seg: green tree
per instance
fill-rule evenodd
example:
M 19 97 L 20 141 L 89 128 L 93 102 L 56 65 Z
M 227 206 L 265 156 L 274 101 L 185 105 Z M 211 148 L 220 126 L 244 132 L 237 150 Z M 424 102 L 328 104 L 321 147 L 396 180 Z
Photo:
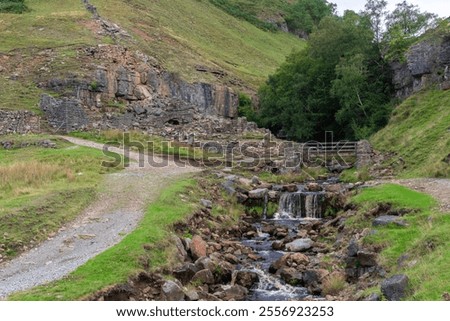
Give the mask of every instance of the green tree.
M 295 31 L 304 33 L 308 35 L 312 32 L 314 27 L 316 27 L 323 18 L 332 14 L 335 9 L 335 5 L 328 2 L 324 0 L 298 0 L 292 5 L 287 8 L 288 14 L 285 19 L 288 25 L 289 29 Z
M 375 37 L 375 41 L 379 44 L 382 40 L 384 32 L 384 21 L 388 13 L 386 9 L 387 5 L 387 1 L 383 0 L 367 0 L 363 13 L 370 21 L 371 27 L 374 33 Z

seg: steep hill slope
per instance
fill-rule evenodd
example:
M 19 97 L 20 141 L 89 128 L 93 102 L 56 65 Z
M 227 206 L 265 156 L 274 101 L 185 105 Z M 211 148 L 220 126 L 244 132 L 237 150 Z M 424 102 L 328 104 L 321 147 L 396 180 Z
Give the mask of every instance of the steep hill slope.
M 155 57 L 162 66 L 170 71 L 175 72 L 188 81 L 202 81 L 216 83 L 222 83 L 235 88 L 246 88 L 255 89 L 263 82 L 267 75 L 273 72 L 291 51 L 303 47 L 304 43 L 293 35 L 281 32 L 266 32 L 245 21 L 234 18 L 207 1 L 189 0 L 158 1 L 138 0 L 93 0 L 89 2 L 98 9 L 98 13 L 112 25 L 117 24 L 132 37 L 112 36 L 103 30 L 101 26 L 92 19 L 92 14 L 86 10 L 84 1 L 43 0 L 25 1 L 30 10 L 20 15 L 0 13 L 0 77 L 1 97 L 0 108 L 34 109 L 41 91 L 35 86 L 42 78 L 69 73 L 81 74 L 77 50 L 87 46 L 104 43 L 118 43 L 133 50 L 139 50 L 150 56 Z M 38 59 L 43 56 L 51 57 L 51 61 L 43 65 Z
M 397 173 L 404 177 L 450 177 L 450 91 L 434 90 L 420 92 L 410 97 L 395 109 L 388 126 L 376 134 L 372 139 L 375 148 L 383 152 L 392 152 L 396 155 L 392 161 L 397 164 Z

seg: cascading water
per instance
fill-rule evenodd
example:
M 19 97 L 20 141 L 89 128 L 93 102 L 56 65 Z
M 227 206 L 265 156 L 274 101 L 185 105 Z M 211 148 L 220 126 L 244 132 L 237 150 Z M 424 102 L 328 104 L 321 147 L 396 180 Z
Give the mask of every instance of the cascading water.
M 323 192 L 314 192 L 298 191 L 300 192 L 289 193 L 285 193 L 280 197 L 279 208 L 278 213 L 274 214 L 276 219 L 288 219 L 311 218 L 318 219 L 322 217 L 322 204 L 324 199 L 325 193 Z

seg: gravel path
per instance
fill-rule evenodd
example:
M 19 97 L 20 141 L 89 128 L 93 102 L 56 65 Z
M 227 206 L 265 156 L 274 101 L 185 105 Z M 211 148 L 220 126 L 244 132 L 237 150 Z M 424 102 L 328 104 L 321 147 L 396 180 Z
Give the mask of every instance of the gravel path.
M 172 161 L 166 160 L 168 166 L 160 167 L 153 167 L 146 162 L 144 167 L 139 167 L 139 154 L 130 152 L 130 167 L 118 173 L 107 175 L 104 181 L 98 199 L 92 204 L 73 222 L 62 228 L 55 237 L 46 241 L 36 248 L 7 263 L 0 265 L 0 299 L 4 299 L 10 294 L 62 278 L 93 257 L 119 242 L 125 235 L 134 230 L 144 213 L 144 208 L 158 197 L 160 190 L 181 175 L 199 171 L 200 169 L 189 166 L 180 167 Z M 103 150 L 103 145 L 85 140 L 69 137 L 62 137 L 74 144 Z M 110 148 L 109 150 L 123 155 L 123 151 L 116 148 Z M 154 162 L 161 163 L 165 161 L 160 158 L 154 158 Z

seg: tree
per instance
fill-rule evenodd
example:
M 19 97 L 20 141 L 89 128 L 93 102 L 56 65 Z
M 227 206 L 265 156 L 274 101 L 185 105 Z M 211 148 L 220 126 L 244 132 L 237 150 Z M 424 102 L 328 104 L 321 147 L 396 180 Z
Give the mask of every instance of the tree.
M 403 1 L 402 3 L 398 3 L 394 11 L 387 15 L 387 30 L 384 36 L 384 50 L 386 53 L 386 58 L 391 61 L 404 59 L 404 53 L 411 44 L 414 43 L 418 36 L 419 36 L 432 27 L 435 26 L 438 20 L 437 15 L 426 12 L 421 12 L 418 6 L 413 5 Z
M 374 36 L 367 18 L 348 10 L 343 17 L 331 16 L 325 17 L 311 35 L 308 48 L 301 52 L 293 54 L 288 59 L 260 90 L 262 125 L 271 129 L 276 133 L 283 131 L 289 138 L 299 140 L 320 139 L 325 131 L 334 131 L 336 137 L 352 139 L 366 137 L 379 127 L 384 120 L 378 116 L 391 95 L 384 79 L 387 69 L 382 62 L 377 48 L 373 42 Z
M 312 32 L 314 27 L 316 27 L 323 18 L 332 14 L 335 10 L 335 5 L 328 2 L 324 0 L 297 0 L 297 2 L 292 5 L 288 7 L 288 14 L 285 20 L 287 23 L 290 30 L 300 31 L 308 35 Z
M 370 21 L 372 29 L 375 35 L 375 40 L 378 44 L 382 41 L 384 30 L 384 22 L 385 18 L 388 13 L 386 9 L 387 5 L 387 1 L 383 0 L 367 0 L 363 13 Z

